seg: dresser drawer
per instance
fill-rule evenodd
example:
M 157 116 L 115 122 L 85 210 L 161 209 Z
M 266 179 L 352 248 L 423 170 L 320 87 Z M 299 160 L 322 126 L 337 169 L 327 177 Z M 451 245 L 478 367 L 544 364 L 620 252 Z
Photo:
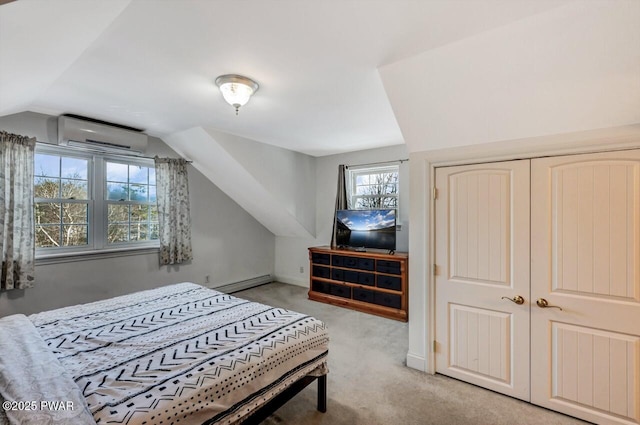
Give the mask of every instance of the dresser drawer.
M 358 277 L 359 273 L 356 271 L 345 270 L 343 271 L 344 275 L 344 281 L 347 282 L 354 283 L 358 283 L 359 275 Z
M 373 286 L 375 282 L 375 275 L 371 273 L 358 272 L 358 282 L 359 284 Z
M 328 267 L 323 267 L 314 265 L 312 271 L 312 276 L 317 277 L 325 278 L 329 279 L 331 276 L 330 268 Z
M 402 287 L 401 282 L 401 278 L 392 276 L 381 275 L 377 275 L 377 287 L 381 288 L 394 290 L 401 291 Z
M 374 295 L 374 303 L 377 304 L 398 309 L 401 307 L 401 297 L 398 295 L 376 292 Z
M 358 261 L 359 259 L 355 257 L 345 256 L 343 258 L 343 267 L 350 268 L 357 268 L 358 266 Z
M 368 270 L 373 271 L 374 269 L 375 260 L 370 258 L 358 258 L 357 264 L 357 268 L 363 270 Z
M 332 268 L 331 271 L 331 279 L 334 280 L 344 282 L 344 270 L 340 269 Z
M 326 282 L 313 280 L 312 283 L 312 290 L 316 292 L 324 293 L 329 294 L 330 292 L 330 284 Z
M 353 299 L 369 303 L 373 303 L 374 302 L 374 298 L 375 292 L 370 290 L 359 288 L 353 288 Z
M 319 253 L 313 252 L 311 256 L 312 262 L 318 264 L 322 264 L 329 265 L 330 263 L 330 254 Z
M 333 295 L 345 298 L 351 298 L 351 287 L 340 285 L 329 284 L 330 286 L 330 293 Z
M 401 263 L 398 261 L 380 260 L 376 260 L 376 270 L 377 272 L 393 274 L 401 274 Z

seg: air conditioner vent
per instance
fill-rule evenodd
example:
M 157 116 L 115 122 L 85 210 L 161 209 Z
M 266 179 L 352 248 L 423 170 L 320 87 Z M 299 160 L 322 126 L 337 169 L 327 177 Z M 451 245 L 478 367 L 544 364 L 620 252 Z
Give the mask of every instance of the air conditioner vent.
M 73 117 L 63 115 L 58 118 L 58 144 L 68 146 L 81 147 L 89 149 L 115 153 L 119 152 L 136 153 L 141 154 L 145 152 L 148 142 L 148 136 L 143 133 L 102 123 L 84 120 Z

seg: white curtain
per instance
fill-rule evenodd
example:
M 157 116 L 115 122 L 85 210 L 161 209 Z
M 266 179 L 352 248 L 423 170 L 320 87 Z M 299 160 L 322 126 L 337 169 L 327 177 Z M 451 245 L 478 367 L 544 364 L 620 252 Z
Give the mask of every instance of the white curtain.
M 34 199 L 34 157 L 35 139 L 0 131 L 0 246 L 2 266 L 0 280 L 0 289 L 7 290 L 33 287 L 35 270 Z
M 158 214 L 159 222 L 160 258 L 160 265 L 183 263 L 192 259 L 191 230 L 189 196 L 187 166 L 187 161 L 183 159 L 163 158 L 155 157 Z

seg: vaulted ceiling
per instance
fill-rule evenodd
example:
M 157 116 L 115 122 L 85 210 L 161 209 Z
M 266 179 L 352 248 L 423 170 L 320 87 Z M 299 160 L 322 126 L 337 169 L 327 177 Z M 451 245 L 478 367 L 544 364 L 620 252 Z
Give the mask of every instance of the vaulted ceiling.
M 93 1 L 59 0 L 18 0 L 0 6 L 0 116 L 28 110 L 52 114 L 73 113 L 144 129 L 151 135 L 165 137 L 199 127 L 220 131 L 315 156 L 404 143 L 414 150 L 632 124 L 640 122 L 640 3 L 636 0 L 195 0 L 129 0 Z M 260 89 L 237 117 L 213 84 L 217 75 L 237 72 L 259 81 Z

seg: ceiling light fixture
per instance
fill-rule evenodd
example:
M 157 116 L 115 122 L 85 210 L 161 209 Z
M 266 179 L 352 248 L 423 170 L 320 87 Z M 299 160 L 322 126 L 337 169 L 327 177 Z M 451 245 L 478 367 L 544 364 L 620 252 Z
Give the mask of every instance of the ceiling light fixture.
M 215 81 L 216 84 L 219 88 L 226 102 L 235 107 L 237 116 L 239 108 L 247 103 L 252 95 L 258 90 L 259 86 L 256 82 L 244 76 L 233 74 L 226 74 L 218 77 Z

